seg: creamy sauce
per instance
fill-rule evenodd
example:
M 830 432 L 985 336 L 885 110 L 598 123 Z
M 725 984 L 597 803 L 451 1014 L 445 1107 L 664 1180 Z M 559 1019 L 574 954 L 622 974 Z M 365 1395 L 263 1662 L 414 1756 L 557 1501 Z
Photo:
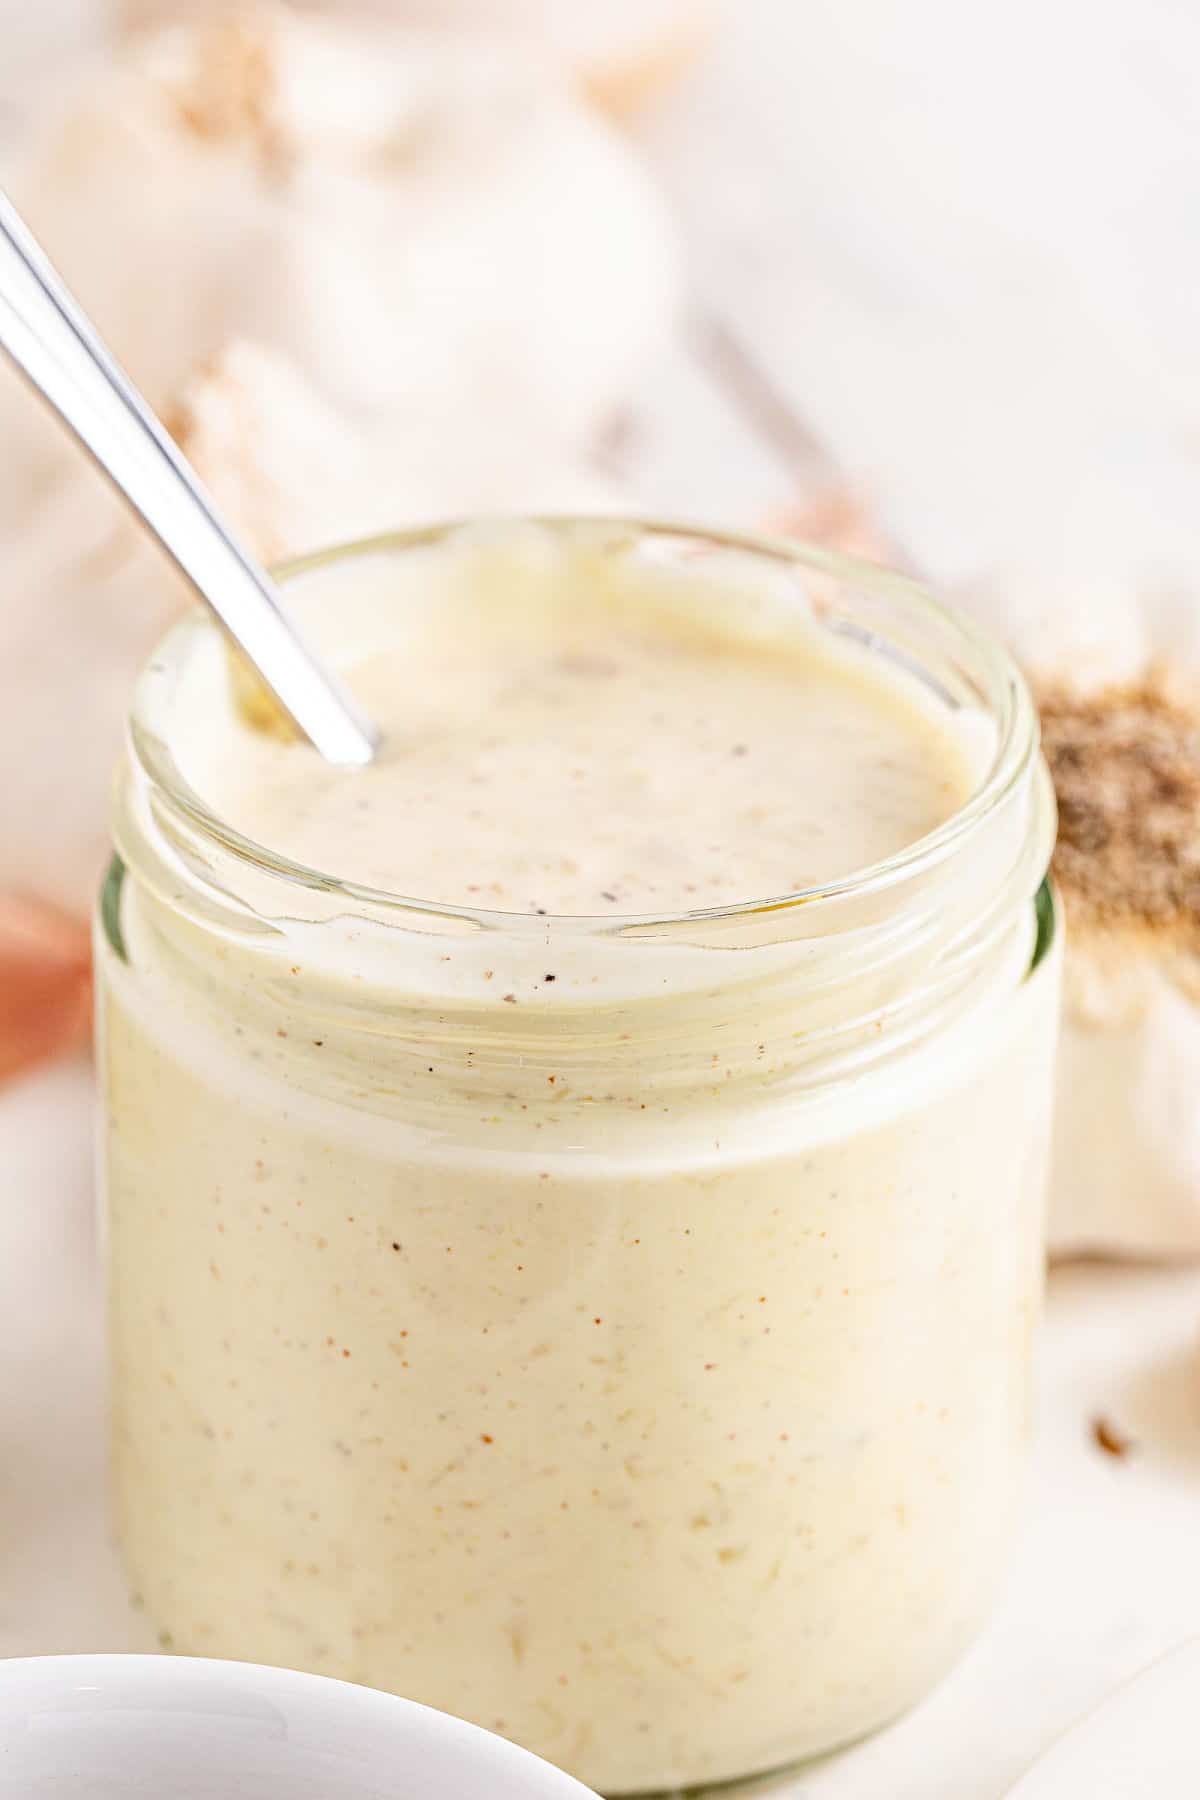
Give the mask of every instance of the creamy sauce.
M 585 557 L 552 566 L 477 553 L 464 590 L 431 555 L 409 583 L 393 558 L 372 595 L 359 568 L 338 621 L 346 671 L 389 731 L 386 757 L 365 775 L 327 772 L 300 746 L 262 735 L 230 705 L 220 643 L 200 628 L 171 694 L 171 745 L 192 785 L 253 838 L 338 874 L 451 902 L 549 915 L 476 930 L 455 921 L 374 922 L 294 888 L 255 889 L 272 929 L 212 917 L 227 870 L 200 911 L 179 882 L 141 880 L 133 835 L 121 908 L 124 958 L 102 943 L 118 1510 L 128 1567 L 151 1616 L 178 1649 L 310 1668 L 402 1692 L 509 1735 L 611 1794 L 731 1778 L 817 1752 L 878 1725 L 918 1697 L 974 1631 L 998 1572 L 1018 1490 L 1040 1269 L 1040 1202 L 1053 1041 L 1054 961 L 1028 980 L 1033 910 L 1026 904 L 921 1032 L 905 1012 L 938 947 L 917 936 L 896 964 L 869 964 L 858 936 L 832 945 L 631 938 L 550 916 L 698 908 L 841 876 L 939 824 L 970 790 L 987 735 L 888 664 L 778 611 L 746 572 L 611 592 Z M 705 615 L 705 596 L 737 607 L 738 631 Z M 413 618 L 394 642 L 397 594 Z
M 918 689 L 822 640 L 801 614 L 790 642 L 757 649 L 698 621 L 655 616 L 652 586 L 636 632 L 585 591 L 568 614 L 523 620 L 518 612 L 461 634 L 450 617 L 414 648 L 374 656 L 347 671 L 350 683 L 383 732 L 382 753 L 367 771 L 338 772 L 296 743 L 242 730 L 208 751 L 194 780 L 217 811 L 271 849 L 355 882 L 429 900 L 553 915 L 680 911 L 788 893 L 848 874 L 895 854 L 943 822 L 970 793 L 975 773 L 950 717 L 937 715 Z

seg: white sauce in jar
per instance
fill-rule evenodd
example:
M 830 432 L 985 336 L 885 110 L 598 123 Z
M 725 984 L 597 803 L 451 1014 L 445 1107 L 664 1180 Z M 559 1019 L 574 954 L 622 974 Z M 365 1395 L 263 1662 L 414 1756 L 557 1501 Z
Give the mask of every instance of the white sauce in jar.
M 429 900 L 508 911 L 603 915 L 683 911 L 788 893 L 858 871 L 910 845 L 956 812 L 977 783 L 970 738 L 917 686 L 793 612 L 788 632 L 761 643 L 739 637 L 736 618 L 670 609 L 650 579 L 612 595 L 583 560 L 521 606 L 498 581 L 499 604 L 489 604 L 486 566 L 476 594 L 427 612 L 406 643 L 364 658 L 343 672 L 384 735 L 379 757 L 366 771 L 331 769 L 303 745 L 233 718 L 194 746 L 187 774 L 216 812 L 276 851 L 363 885 Z
M 797 963 L 791 946 L 724 949 L 583 931 L 580 919 L 716 907 L 851 875 L 942 824 L 973 792 L 990 742 L 983 718 L 948 708 L 899 666 L 782 609 L 757 568 L 618 579 L 587 547 L 551 550 L 537 537 L 428 552 L 372 583 L 348 563 L 339 626 L 347 674 L 386 731 L 386 753 L 368 772 L 338 772 L 244 718 L 230 702 L 219 640 L 199 626 L 173 690 L 171 746 L 183 774 L 214 810 L 271 850 L 362 884 L 523 918 L 459 931 L 274 905 L 269 932 L 213 930 L 131 864 L 121 905 L 123 952 L 103 955 L 119 1506 L 128 1562 L 150 1612 L 179 1649 L 314 1668 L 402 1692 L 512 1736 L 608 1794 L 729 1778 L 819 1751 L 879 1724 L 920 1694 L 978 1624 L 1012 1515 L 1026 1415 L 1027 1350 L 1039 1292 L 1041 1178 L 1053 1042 L 1053 958 L 1029 981 L 1033 908 L 1025 906 L 935 1026 L 905 1037 L 905 983 L 927 979 L 911 961 L 896 976 L 841 959 Z M 845 1014 L 860 1061 L 814 1083 L 804 1070 Z

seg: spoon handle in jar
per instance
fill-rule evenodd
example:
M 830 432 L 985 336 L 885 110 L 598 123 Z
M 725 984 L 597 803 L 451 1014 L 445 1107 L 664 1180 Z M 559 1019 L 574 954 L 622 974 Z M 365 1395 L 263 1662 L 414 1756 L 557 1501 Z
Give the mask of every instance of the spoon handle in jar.
M 335 678 L 314 659 L 285 614 L 274 582 L 233 536 L 195 474 L 159 420 L 113 358 L 6 197 L 0 191 L 0 346 L 119 490 L 219 619 L 294 723 L 328 761 L 348 766 L 369 763 L 377 744 L 376 732 Z

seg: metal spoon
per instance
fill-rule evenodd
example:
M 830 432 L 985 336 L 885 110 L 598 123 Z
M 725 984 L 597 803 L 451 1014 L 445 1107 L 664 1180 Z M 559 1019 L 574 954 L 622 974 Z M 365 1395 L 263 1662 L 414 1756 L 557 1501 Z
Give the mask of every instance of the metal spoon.
M 276 585 L 233 536 L 195 474 L 149 406 L 121 370 L 4 194 L 0 191 L 0 347 L 62 419 L 212 609 L 287 714 L 323 757 L 338 765 L 364 765 L 372 759 L 379 735 L 339 682 L 313 657 L 286 616 Z

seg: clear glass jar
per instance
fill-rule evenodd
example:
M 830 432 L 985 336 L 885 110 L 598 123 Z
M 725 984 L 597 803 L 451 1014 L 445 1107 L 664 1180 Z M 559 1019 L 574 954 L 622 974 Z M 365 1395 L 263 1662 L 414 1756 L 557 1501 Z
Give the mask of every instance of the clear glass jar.
M 810 1756 L 879 1726 L 922 1694 L 971 1638 L 1004 1563 L 1027 1435 L 1029 1356 L 1040 1291 L 1043 1169 L 1052 1084 L 1058 956 L 1047 869 L 1054 815 L 1026 687 L 999 648 L 903 579 L 815 551 L 658 526 L 552 524 L 691 579 L 722 565 L 761 572 L 816 607 L 821 623 L 992 723 L 996 750 L 981 789 L 944 827 L 882 865 L 819 891 L 666 919 L 545 918 L 436 906 L 355 888 L 247 842 L 185 786 L 172 750 L 177 683 L 217 640 L 199 616 L 178 626 L 142 677 L 115 805 L 116 854 L 102 900 L 98 945 L 111 1270 L 116 1494 L 127 1567 L 166 1644 L 191 1652 L 297 1666 L 391 1689 L 510 1735 L 609 1795 L 726 1780 Z M 352 594 L 438 541 L 430 532 L 401 535 L 294 565 L 291 592 L 311 630 L 354 630 Z

